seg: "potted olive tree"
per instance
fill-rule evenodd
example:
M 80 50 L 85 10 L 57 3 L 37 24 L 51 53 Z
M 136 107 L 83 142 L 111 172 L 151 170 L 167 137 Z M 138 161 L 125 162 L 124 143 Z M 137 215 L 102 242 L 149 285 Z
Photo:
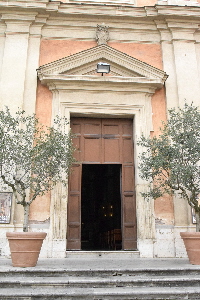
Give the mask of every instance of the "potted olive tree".
M 192 103 L 191 105 L 185 104 L 183 108 L 173 109 L 169 110 L 169 120 L 165 123 L 163 123 L 163 127 L 159 136 L 150 138 L 142 137 L 138 144 L 142 146 L 145 150 L 140 156 L 140 163 L 139 167 L 140 171 L 140 176 L 144 179 L 149 181 L 150 183 L 148 192 L 142 194 L 146 198 L 151 197 L 155 199 L 165 194 L 172 194 L 176 191 L 182 199 L 185 199 L 195 212 L 196 218 L 196 232 L 182 232 L 181 235 L 184 241 L 190 262 L 194 264 L 200 264 L 200 112 L 198 107 L 195 107 Z M 198 249 L 198 253 L 195 253 L 194 248 Z M 197 240 L 199 244 L 196 246 Z
M 43 195 L 54 187 L 58 182 L 66 184 L 70 168 L 73 161 L 73 149 L 71 135 L 68 131 L 68 123 L 66 119 L 57 117 L 56 118 L 52 127 L 46 127 L 41 125 L 35 115 L 30 116 L 26 116 L 25 112 L 20 110 L 13 116 L 7 106 L 4 110 L 0 111 L 0 179 L 1 189 L 10 189 L 13 193 L 16 203 L 22 205 L 24 209 L 24 213 L 23 232 L 8 232 L 7 236 L 11 250 L 11 255 L 13 266 L 35 266 L 37 261 L 41 246 L 46 233 L 42 232 L 28 232 L 29 211 L 31 203 L 39 196 Z M 26 245 L 28 247 L 22 257 L 19 255 Z M 31 245 L 31 239 L 33 239 L 33 243 Z M 24 241 L 21 247 L 21 241 Z

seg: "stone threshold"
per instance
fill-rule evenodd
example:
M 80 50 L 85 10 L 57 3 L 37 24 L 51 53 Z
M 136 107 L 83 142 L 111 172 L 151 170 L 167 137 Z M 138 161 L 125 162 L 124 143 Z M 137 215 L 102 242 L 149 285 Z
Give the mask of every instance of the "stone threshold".
M 102 259 L 100 258 L 107 259 L 105 258 L 112 259 L 121 259 L 119 260 L 128 259 L 138 258 L 140 257 L 140 253 L 138 250 L 130 251 L 131 250 L 126 251 L 122 250 L 118 251 L 92 251 L 74 250 L 69 250 L 67 251 L 66 252 L 66 258 L 85 259 L 98 259 L 96 258 Z

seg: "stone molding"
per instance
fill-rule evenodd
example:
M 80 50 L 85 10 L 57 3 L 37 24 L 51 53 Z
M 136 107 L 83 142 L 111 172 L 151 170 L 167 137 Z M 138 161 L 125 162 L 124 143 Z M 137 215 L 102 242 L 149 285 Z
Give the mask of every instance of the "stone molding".
M 156 20 L 155 23 L 161 35 L 161 42 L 166 41 L 170 42 L 179 41 L 185 42 L 196 43 L 196 38 L 195 34 L 198 33 L 199 27 L 198 22 L 194 21 L 190 21 L 182 20 L 177 21 L 176 19 L 167 19 L 163 20 Z
M 119 93 L 121 92 L 124 93 L 124 92 L 132 94 L 133 93 L 141 93 L 154 94 L 156 89 L 159 89 L 163 87 L 162 83 L 155 80 L 139 78 L 121 77 L 103 77 L 106 79 L 102 79 L 99 77 L 97 75 L 95 79 L 94 76 L 77 76 L 59 77 L 55 75 L 54 77 L 50 76 L 46 76 L 43 78 L 42 83 L 48 86 L 50 90 L 55 91 L 53 90 L 66 91 L 85 90 L 90 93 L 91 91 L 96 92 L 102 91 L 102 85 L 104 90 L 105 91 L 109 91 L 112 89 Z
M 4 7 L 4 6 L 8 8 L 9 9 L 15 7 L 33 8 L 46 8 L 48 3 L 49 3 L 49 0 L 36 0 L 38 1 L 30 0 L 0 0 L 0 7 Z
M 110 42 L 127 42 L 150 43 L 156 44 L 161 42 L 159 31 L 155 23 L 173 21 L 186 22 L 197 23 L 200 15 L 200 7 L 194 6 L 160 5 L 140 7 L 135 7 L 131 5 L 124 6 L 96 4 L 83 3 L 80 5 L 77 3 L 64 3 L 56 1 L 51 1 L 47 0 L 41 1 L 10 1 L 0 0 L 1 23 L 8 22 L 9 29 L 5 34 L 11 34 L 15 33 L 15 29 L 22 27 L 18 33 L 23 33 L 28 32 L 30 25 L 30 31 L 37 31 L 37 24 L 41 23 L 42 27 L 41 36 L 46 39 L 50 38 L 71 40 L 71 39 L 91 41 L 95 41 L 95 33 L 96 23 L 93 16 L 98 17 L 98 23 L 106 23 L 110 29 Z M 184 38 L 184 30 L 188 34 L 186 29 L 180 27 L 176 29 L 178 37 L 180 31 Z M 33 14 L 33 21 L 29 20 Z M 10 17 L 12 20 L 5 19 Z M 171 33 L 169 29 L 168 35 Z
M 55 16 L 55 13 L 59 14 L 59 17 L 66 16 L 74 17 L 82 15 L 95 16 L 93 15 L 99 16 L 122 17 L 123 19 L 127 17 L 132 19 L 135 18 L 139 18 L 144 20 L 148 17 L 153 18 L 151 17 L 168 16 L 190 17 L 194 16 L 199 18 L 199 11 L 200 3 L 193 1 L 184 0 L 182 1 L 175 1 L 173 5 L 169 0 L 164 1 L 160 0 L 158 5 L 152 6 L 136 7 L 132 2 L 128 5 L 120 5 L 116 3 L 105 5 L 105 3 L 95 3 L 93 2 L 89 3 L 85 3 L 81 2 L 81 6 L 77 1 L 69 2 L 64 3 L 64 2 L 45 0 L 39 0 L 35 1 L 29 0 L 24 1 L 22 0 L 17 1 L 9 0 L 0 0 L 0 9 L 3 13 L 6 10 L 11 13 L 15 13 L 20 11 L 20 9 L 24 9 L 32 11 L 39 13 L 44 14 Z
M 167 78 L 167 76 L 165 72 L 149 65 L 124 53 L 117 50 L 107 45 L 100 45 L 75 54 L 42 66 L 37 70 L 40 81 L 49 80 L 63 80 L 67 81 L 72 80 L 82 81 L 86 80 L 91 81 L 100 81 L 131 82 L 146 82 L 156 83 L 159 85 L 165 84 L 164 83 Z M 93 63 L 92 71 L 96 65 L 99 61 L 104 61 L 111 64 L 111 68 L 112 70 L 112 65 L 116 65 L 118 68 L 118 77 L 109 76 L 102 78 L 98 76 L 92 75 L 88 75 L 80 74 L 80 69 L 84 66 Z M 71 71 L 72 73 L 74 69 L 76 75 L 71 75 Z M 120 74 L 120 69 L 124 71 Z
M 88 116 L 103 117 L 108 116 L 133 118 L 135 123 L 134 140 L 140 137 L 142 133 L 147 134 L 153 130 L 152 119 L 151 97 L 155 90 L 162 87 L 167 77 L 165 72 L 140 61 L 132 57 L 106 45 L 100 45 L 40 67 L 38 70 L 38 75 L 43 84 L 46 84 L 52 92 L 53 97 L 52 102 L 52 119 L 59 113 L 70 119 L 70 116 Z M 144 205 L 138 190 L 147 188 L 136 172 L 137 215 L 139 215 L 138 224 L 138 238 L 153 240 L 154 234 L 153 202 L 149 203 L 144 217 Z M 62 203 L 59 190 L 55 189 L 52 193 L 51 204 L 50 233 L 52 239 L 52 243 L 57 239 L 65 239 L 67 221 L 65 215 L 61 216 L 61 211 L 66 211 L 66 207 Z M 118 66 L 118 76 L 83 75 L 80 71 L 94 69 L 93 65 L 102 60 Z M 141 149 L 135 144 L 135 165 L 138 166 L 138 154 Z M 58 220 L 52 215 L 56 206 L 57 208 L 57 214 L 62 217 Z M 152 257 L 152 248 L 149 252 Z M 73 70 L 75 75 L 70 75 Z M 61 251 L 65 251 L 64 245 Z
M 161 5 L 172 5 L 187 6 L 200 6 L 200 3 L 196 2 L 198 1 L 188 0 L 158 0 L 158 4 Z
M 25 13 L 20 12 L 15 14 L 10 12 L 11 13 L 3 13 L 1 16 L 1 21 L 5 23 L 6 27 L 5 34 L 8 35 L 14 35 L 25 34 L 29 34 L 31 24 L 35 21 L 35 16 L 36 18 L 37 13 L 33 13 L 29 12 Z

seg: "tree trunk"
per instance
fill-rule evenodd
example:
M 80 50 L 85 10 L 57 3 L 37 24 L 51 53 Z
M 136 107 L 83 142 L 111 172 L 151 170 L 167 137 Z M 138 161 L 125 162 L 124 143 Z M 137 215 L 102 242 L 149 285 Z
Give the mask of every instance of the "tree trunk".
M 200 232 L 200 212 L 195 212 L 196 220 L 196 232 Z
M 24 207 L 24 217 L 23 228 L 23 232 L 28 232 L 28 225 L 29 217 L 30 205 L 28 204 L 26 204 L 22 207 Z

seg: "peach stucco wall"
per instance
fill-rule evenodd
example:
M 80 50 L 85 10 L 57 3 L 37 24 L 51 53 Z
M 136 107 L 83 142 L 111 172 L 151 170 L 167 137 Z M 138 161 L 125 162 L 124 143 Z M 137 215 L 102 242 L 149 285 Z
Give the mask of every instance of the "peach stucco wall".
M 167 118 L 166 111 L 165 91 L 165 89 L 163 88 L 161 89 L 156 91 L 152 98 L 152 110 L 153 116 L 152 114 L 153 126 L 153 131 L 152 135 L 154 135 L 158 136 L 160 132 L 160 128 L 162 127 L 162 122 L 165 122 Z
M 52 93 L 48 88 L 48 87 L 41 84 L 39 80 L 38 81 L 37 91 L 36 110 L 36 114 L 39 119 L 41 123 L 47 126 L 50 126 L 51 122 L 52 104 Z
M 62 58 L 79 52 L 97 46 L 96 42 L 82 41 L 58 40 L 44 40 L 41 42 L 40 53 L 40 66 Z M 131 56 L 136 58 L 151 65 L 160 69 L 162 69 L 162 57 L 161 48 L 160 44 L 156 44 L 124 43 L 119 43 L 110 42 L 108 45 Z
M 51 119 L 52 99 L 52 94 L 46 86 L 41 85 L 40 81 L 38 81 L 37 95 L 36 108 L 36 115 L 41 123 L 47 126 L 50 126 Z M 30 220 L 45 221 L 49 219 L 50 213 L 50 193 L 47 193 L 47 194 L 41 197 L 37 197 L 30 207 Z
M 163 68 L 162 61 L 162 55 L 161 48 L 160 44 L 156 44 L 132 43 L 118 43 L 110 42 L 112 43 L 108 43 L 108 45 L 114 48 L 131 56 L 155 67 L 161 69 Z
M 40 53 L 40 66 L 62 58 L 96 46 L 96 42 L 82 41 L 58 40 L 44 40 L 41 42 Z M 163 69 L 161 48 L 160 44 L 127 43 L 121 43 L 109 42 L 108 45 L 131 56 L 160 69 Z M 49 125 L 51 116 L 51 103 L 52 95 L 48 88 L 38 83 L 36 114 L 44 124 Z M 162 121 L 166 121 L 166 113 L 165 92 L 164 88 L 157 91 L 152 98 L 153 126 L 154 130 L 153 135 L 159 135 L 159 129 L 162 125 Z M 173 221 L 173 208 L 172 199 L 169 197 L 163 197 L 155 200 L 155 218 L 161 222 L 167 224 L 171 224 Z M 39 220 L 46 220 L 49 216 L 49 197 L 44 197 L 36 200 L 32 208 L 36 205 L 38 210 L 39 206 Z M 152 1 L 148 0 L 148 4 L 155 4 L 156 1 Z M 140 4 L 141 4 L 147 1 L 139 0 Z M 31 214 L 32 218 L 35 218 L 34 213 Z M 42 199 L 42 205 L 40 202 Z
M 166 122 L 167 118 L 166 111 L 165 90 L 164 88 L 161 89 L 156 91 L 152 98 L 152 103 L 153 123 L 154 131 L 150 134 L 158 136 L 160 132 L 160 128 L 162 127 L 162 122 Z M 166 195 L 155 200 L 154 203 L 154 209 L 156 221 L 157 225 L 158 224 L 172 225 L 174 221 L 174 213 L 173 200 L 171 196 Z
M 152 115 L 153 123 L 153 127 L 154 131 L 150 134 L 153 136 L 154 135 L 158 136 L 160 132 L 160 128 L 162 127 L 162 121 L 166 122 L 167 118 L 166 111 L 165 90 L 164 88 L 161 89 L 156 91 L 152 98 L 152 109 L 153 117 Z M 174 221 L 174 214 L 173 201 L 171 196 L 166 195 L 155 200 L 154 203 L 154 209 L 156 221 L 159 224 L 172 225 Z
M 155 6 L 153 5 L 157 4 L 157 0 L 137 0 L 137 5 L 138 7 L 147 6 Z
M 40 48 L 40 66 L 51 62 L 62 58 L 79 52 L 93 47 L 97 45 L 96 42 L 82 41 L 59 40 L 58 40 L 42 40 Z
M 154 200 L 154 208 L 156 224 L 169 225 L 173 225 L 174 223 L 174 211 L 173 200 L 171 196 L 167 195 L 162 197 L 161 197 Z

